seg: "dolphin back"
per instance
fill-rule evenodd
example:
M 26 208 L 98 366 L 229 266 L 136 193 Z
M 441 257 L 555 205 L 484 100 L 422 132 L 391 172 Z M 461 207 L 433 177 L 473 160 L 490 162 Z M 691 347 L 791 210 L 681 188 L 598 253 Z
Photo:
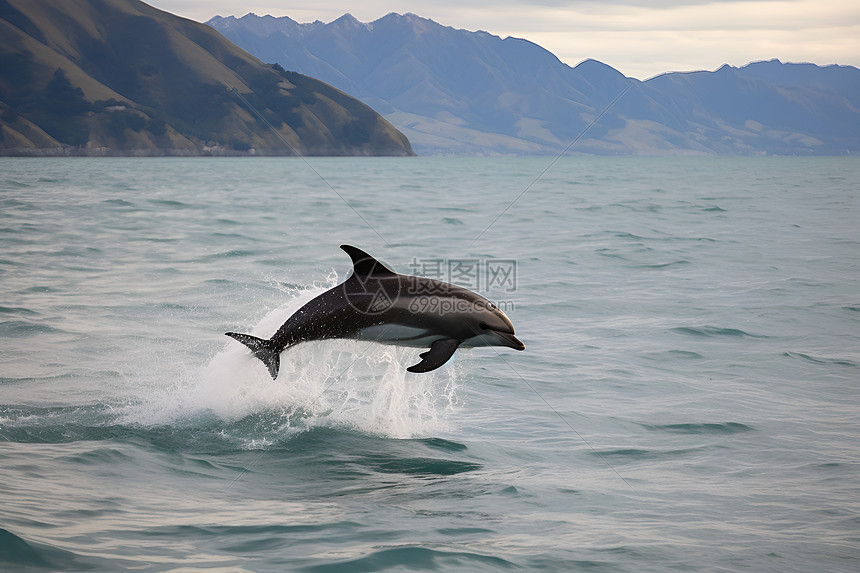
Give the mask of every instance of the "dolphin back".
M 226 335 L 242 343 L 250 349 L 254 355 L 264 363 L 273 379 L 277 378 L 280 362 L 280 353 L 269 340 L 261 339 L 250 335 L 231 332 L 227 332 Z

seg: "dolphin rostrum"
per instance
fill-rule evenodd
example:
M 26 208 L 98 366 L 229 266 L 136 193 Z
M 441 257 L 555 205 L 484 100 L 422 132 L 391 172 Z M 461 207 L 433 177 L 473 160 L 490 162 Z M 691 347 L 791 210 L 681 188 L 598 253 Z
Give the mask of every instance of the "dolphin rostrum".
M 502 311 L 484 297 L 464 288 L 433 279 L 398 274 L 362 250 L 349 245 L 340 245 L 353 261 L 353 271 L 347 280 L 314 298 L 293 314 L 269 340 L 232 332 L 225 334 L 244 344 L 266 365 L 273 379 L 277 378 L 282 351 L 301 342 L 316 340 L 342 338 L 362 340 L 413 347 L 429 347 L 428 351 L 419 355 L 423 359 L 406 370 L 416 373 L 428 372 L 437 369 L 448 361 L 458 347 L 503 346 L 523 351 L 526 346 L 515 336 L 512 323 Z

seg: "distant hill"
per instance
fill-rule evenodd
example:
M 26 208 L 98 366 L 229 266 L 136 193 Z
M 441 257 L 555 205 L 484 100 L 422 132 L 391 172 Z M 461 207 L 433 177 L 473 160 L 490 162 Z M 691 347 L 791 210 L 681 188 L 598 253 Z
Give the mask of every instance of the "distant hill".
M 335 155 L 409 155 L 413 153 L 406 137 L 366 105 L 320 81 L 259 61 L 207 26 L 166 13 L 136 0 L 0 0 L 0 155 L 200 155 L 293 154 L 288 143 L 302 154 Z
M 301 24 L 290 19 L 269 16 L 215 17 L 207 23 L 259 58 L 326 81 L 370 104 L 407 135 L 419 154 L 556 154 L 579 137 L 571 152 L 602 154 L 841 154 L 860 152 L 860 70 L 852 67 L 762 62 L 738 68 L 725 66 L 714 72 L 669 73 L 644 82 L 626 77 L 611 67 L 591 59 L 571 68 L 545 49 L 526 40 L 455 29 L 412 14 L 390 14 L 371 23 L 361 23 L 348 14 L 332 22 Z M 601 116 L 615 98 L 625 94 Z

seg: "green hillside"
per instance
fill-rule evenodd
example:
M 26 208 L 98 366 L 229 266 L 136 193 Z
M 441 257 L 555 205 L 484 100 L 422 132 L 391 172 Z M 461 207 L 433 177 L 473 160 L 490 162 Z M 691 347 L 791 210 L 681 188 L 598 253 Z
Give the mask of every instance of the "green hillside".
M 0 155 L 291 155 L 294 149 L 304 155 L 412 155 L 407 138 L 366 105 L 322 82 L 259 61 L 207 26 L 161 11 L 136 0 L 0 0 Z

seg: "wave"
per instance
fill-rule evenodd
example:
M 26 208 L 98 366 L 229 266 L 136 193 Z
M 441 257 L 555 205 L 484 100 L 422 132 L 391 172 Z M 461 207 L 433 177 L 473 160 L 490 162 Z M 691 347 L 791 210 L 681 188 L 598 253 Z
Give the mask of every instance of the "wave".
M 661 270 L 673 268 L 681 266 L 691 265 L 690 261 L 681 259 L 679 260 L 673 261 L 665 263 L 651 264 L 638 265 L 638 267 L 644 269 L 657 270 Z
M 791 358 L 797 358 L 814 364 L 823 365 L 833 365 L 857 368 L 860 364 L 854 361 L 844 358 L 838 358 L 815 356 L 808 354 L 797 352 L 784 352 L 783 356 Z
M 13 188 L 22 189 L 31 188 L 32 185 L 13 179 L 4 179 L 0 184 L 4 189 L 9 187 Z M 14 205 L 16 204 L 21 205 L 25 204 L 18 201 L 12 200 L 3 201 L 3 204 L 10 205 Z
M 258 471 L 280 473 L 279 464 L 288 464 L 291 472 L 302 472 L 302 468 L 323 468 L 328 475 L 346 478 L 351 476 L 396 474 L 421 478 L 444 477 L 482 470 L 483 462 L 469 454 L 467 445 L 442 439 L 400 439 L 365 433 L 347 428 L 317 427 L 292 427 L 277 413 L 255 415 L 230 423 L 211 417 L 193 424 L 145 427 L 112 423 L 110 409 L 90 406 L 73 408 L 0 408 L 0 442 L 24 444 L 64 444 L 55 461 L 66 467 L 82 467 L 87 473 L 112 472 L 123 466 L 134 468 L 155 463 L 165 471 L 233 481 Z M 333 495 L 342 495 L 338 489 Z
M 665 450 L 636 448 L 626 448 L 595 450 L 588 454 L 599 457 L 603 459 L 618 458 L 622 460 L 645 460 L 675 458 L 701 452 L 706 447 L 693 447 L 687 448 Z
M 0 337 L 14 338 L 24 336 L 33 336 L 43 334 L 64 333 L 64 331 L 46 324 L 41 324 L 28 321 L 14 320 L 0 322 Z
M 673 332 L 691 336 L 711 338 L 712 337 L 733 337 L 738 338 L 742 337 L 761 338 L 768 338 L 768 336 L 752 334 L 739 329 L 718 327 L 705 325 L 698 327 L 677 327 L 670 329 Z
M 227 251 L 207 255 L 194 260 L 194 262 L 209 262 L 218 261 L 223 259 L 238 258 L 254 256 L 261 254 L 262 251 L 243 249 L 235 249 Z
M 103 560 L 89 557 L 83 557 L 72 552 L 47 545 L 28 541 L 4 529 L 0 529 L 0 569 L 11 571 L 76 571 L 96 569 Z
M 478 470 L 482 468 L 481 464 L 471 462 L 433 458 L 411 458 L 389 457 L 391 458 L 376 461 L 370 467 L 380 473 L 406 474 L 416 476 L 449 476 Z
M 238 240 L 250 242 L 261 242 L 261 240 L 252 236 L 242 234 L 238 233 L 234 233 L 212 232 L 210 235 L 211 237 L 219 239 L 225 239 L 233 241 Z
M 596 234 L 585 235 L 587 237 L 604 236 L 608 235 L 617 238 L 624 239 L 640 243 L 648 241 L 657 242 L 705 242 L 714 243 L 719 242 L 715 239 L 704 237 L 679 236 L 662 233 L 659 233 L 663 236 L 645 236 L 623 231 L 606 230 Z
M 33 310 L 27 308 L 21 307 L 12 307 L 0 306 L 0 314 L 12 314 L 34 316 L 38 315 L 39 313 Z
M 138 207 L 134 203 L 124 199 L 110 199 L 106 200 L 103 200 L 102 203 L 115 206 L 135 208 Z
M 451 459 L 451 451 L 446 456 L 430 455 L 430 451 L 423 455 L 415 455 L 426 450 L 426 443 L 420 440 L 384 440 L 371 436 L 347 433 L 331 429 L 319 429 L 303 433 L 290 443 L 290 451 L 293 456 L 306 454 L 318 464 L 320 458 L 325 459 L 325 464 L 342 469 L 349 467 L 362 473 L 397 474 L 421 477 L 436 477 L 449 476 L 481 470 L 483 465 L 474 460 Z M 466 450 L 466 445 L 458 445 L 463 448 L 459 452 Z
M 448 452 L 458 452 L 467 449 L 467 446 L 463 444 L 439 438 L 428 438 L 416 440 L 430 448 Z
M 157 444 L 169 441 L 168 448 L 178 450 L 187 449 L 208 430 L 215 436 L 220 429 L 212 424 L 201 423 L 183 428 L 172 426 L 147 427 L 117 423 L 117 407 L 105 404 L 91 404 L 86 405 L 55 407 L 0 406 L 0 441 L 29 444 L 65 444 L 77 442 L 126 442 Z
M 66 246 L 58 250 L 48 253 L 47 256 L 62 258 L 90 258 L 94 257 L 101 258 L 105 251 L 96 247 L 76 246 Z
M 645 355 L 646 358 L 658 359 L 671 358 L 694 360 L 704 359 L 704 356 L 696 352 L 676 349 L 669 350 Z
M 300 570 L 309 573 L 321 573 L 349 571 L 379 571 L 392 569 L 441 570 L 495 571 L 499 569 L 520 568 L 512 562 L 499 557 L 464 551 L 445 551 L 415 546 L 380 549 L 357 559 L 309 566 Z
M 754 427 L 735 422 L 727 422 L 723 423 L 693 423 L 671 424 L 639 424 L 644 428 L 651 431 L 656 431 L 672 433 L 695 435 L 726 435 L 751 432 L 756 430 Z
M 175 200 L 165 199 L 149 199 L 148 202 L 153 205 L 160 207 L 166 207 L 170 209 L 183 209 L 194 208 L 190 204 Z

